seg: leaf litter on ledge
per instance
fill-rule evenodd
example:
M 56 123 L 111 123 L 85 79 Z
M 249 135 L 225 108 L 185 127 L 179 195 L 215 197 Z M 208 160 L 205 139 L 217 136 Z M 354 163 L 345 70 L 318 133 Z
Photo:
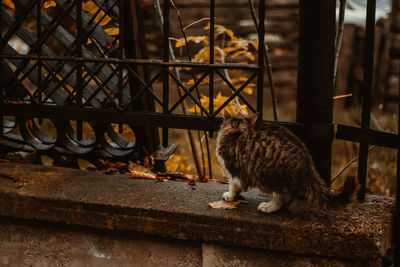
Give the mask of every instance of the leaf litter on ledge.
M 208 203 L 208 204 L 211 208 L 218 209 L 233 209 L 237 208 L 237 206 L 241 203 L 250 203 L 246 200 L 245 200 L 231 201 L 233 202 L 223 200 L 219 200 L 219 201 Z

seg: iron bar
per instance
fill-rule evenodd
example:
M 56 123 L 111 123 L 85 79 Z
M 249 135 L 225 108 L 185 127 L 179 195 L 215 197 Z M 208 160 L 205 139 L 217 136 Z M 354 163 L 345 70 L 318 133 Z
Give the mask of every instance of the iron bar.
M 3 26 L 3 15 L 2 17 L 3 10 L 2 5 L 3 7 L 3 0 L 0 0 L 0 43 L 4 42 L 3 41 L 3 37 L 2 30 L 1 30 Z M 0 106 L 3 104 L 6 90 L 5 87 L 5 82 L 2 78 L 2 81 L 0 81 Z M 0 113 L 0 137 L 3 136 L 4 132 L 5 132 L 4 121 L 4 117 L 2 113 Z M 1 73 L 5 73 L 3 69 L 3 64 L 4 63 L 0 62 L 0 71 Z M 0 54 L 3 54 L 3 48 L 0 48 Z
M 210 42 L 209 49 L 210 56 L 209 61 L 210 64 L 214 64 L 214 57 L 215 49 L 214 45 L 215 37 L 215 0 L 210 0 L 210 25 L 209 38 Z M 214 70 L 210 68 L 209 75 L 209 113 L 212 114 L 214 113 Z M 210 135 L 212 135 L 212 132 L 210 132 Z
M 233 93 L 237 93 L 235 92 L 237 91 L 234 85 L 230 82 L 229 78 L 225 76 L 217 69 L 216 68 L 215 72 L 231 89 Z M 238 94 L 237 97 L 245 103 L 249 109 L 253 112 L 257 112 L 256 108 L 255 108 L 240 94 Z M 235 102 L 238 103 L 238 101 Z M 239 103 L 240 105 L 240 102 Z
M 254 72 L 247 81 L 240 86 L 235 93 L 234 93 L 218 108 L 212 116 L 214 117 L 226 107 L 236 96 L 238 96 L 243 89 L 258 75 L 256 74 L 260 75 L 258 74 L 260 73 Z M 261 110 L 262 112 L 262 109 Z M 260 114 L 261 116 L 261 113 Z
M 194 142 L 193 132 L 191 130 L 187 130 L 187 132 L 191 148 L 194 161 L 197 173 L 201 173 L 200 165 L 200 161 L 198 157 L 198 151 L 196 146 Z M 163 23 L 164 25 L 163 18 L 161 8 L 159 0 L 154 0 L 156 10 L 160 18 L 161 26 L 161 30 L 163 30 Z M 169 42 L 169 46 L 170 54 L 172 61 L 176 60 L 172 45 L 170 39 Z M 181 102 L 181 103 L 183 114 L 187 115 L 187 109 L 186 105 L 184 101 Z M 180 77 L 179 69 L 176 67 L 174 67 L 175 75 L 178 80 L 181 80 Z M 181 99 L 183 93 L 179 86 L 177 84 L 177 91 L 179 99 Z
M 135 95 L 131 97 L 131 103 L 133 103 L 142 93 L 146 91 L 151 94 L 156 101 L 162 106 L 163 106 L 163 102 L 151 89 L 152 84 L 164 74 L 161 72 L 157 73 L 146 85 L 144 81 L 142 81 L 142 80 L 136 72 L 129 67 L 128 66 L 129 73 L 133 75 L 141 84 L 143 86 Z
M 366 128 L 368 129 L 353 126 L 338 124 L 337 126 L 336 139 L 346 140 L 356 142 L 363 143 L 367 143 L 371 145 L 375 145 L 384 147 L 397 149 L 398 145 L 397 140 L 397 135 L 393 133 L 388 132 L 384 132 Z
M 363 76 L 362 107 L 362 111 L 361 128 L 366 129 L 370 129 L 371 103 L 371 95 L 374 69 L 374 50 L 375 28 L 375 18 L 376 0 L 367 0 L 366 28 L 366 32 L 364 50 L 364 62 L 363 67 L 364 71 Z M 368 142 L 361 142 L 360 145 L 359 155 L 358 176 L 359 181 L 361 186 L 359 191 L 358 198 L 361 202 L 365 200 L 366 186 L 367 169 L 368 155 Z
M 259 112 L 260 119 L 261 118 L 263 118 L 263 99 L 264 77 L 264 70 L 265 66 L 264 61 L 265 33 L 265 0 L 260 0 L 259 3 L 259 17 L 258 38 L 259 42 L 258 47 L 258 65 L 259 67 L 257 81 L 257 112 Z
M 263 46 L 263 47 L 266 66 L 267 72 L 270 88 L 272 104 L 274 120 L 276 121 L 279 119 L 278 116 L 277 99 L 275 93 L 275 89 L 273 77 L 272 72 L 272 66 L 270 60 L 268 51 L 266 45 Z M 256 19 L 255 9 L 254 5 L 253 0 L 248 0 L 249 5 L 252 18 L 256 28 L 258 32 L 259 30 L 259 22 L 257 18 Z
M 336 34 L 335 47 L 335 52 L 334 71 L 334 84 L 335 86 L 336 78 L 338 61 L 341 48 L 342 39 L 343 39 L 344 26 L 345 10 L 346 4 L 346 0 L 340 0 L 339 12 L 339 16 L 338 25 L 339 23 L 338 29 Z
M 188 129 L 209 131 L 210 130 L 217 131 L 223 119 L 220 117 L 211 117 L 191 115 L 169 114 L 135 111 L 128 111 L 124 112 L 102 108 L 82 108 L 78 106 L 68 106 L 62 107 L 55 105 L 43 105 L 39 108 L 36 104 L 15 104 L 5 103 L 0 106 L 0 113 L 11 116 L 16 116 L 22 118 L 40 117 L 57 120 L 73 120 L 79 116 L 82 121 L 97 122 L 118 123 L 142 126 L 163 127 L 181 129 Z M 325 125 L 320 125 L 317 127 L 311 128 L 307 125 L 289 122 L 275 122 L 278 124 L 288 128 L 305 140 L 315 140 L 322 143 L 329 135 L 333 128 Z M 310 136 L 309 132 L 315 134 Z
M 298 7 L 297 2 L 296 4 L 292 3 L 282 3 L 272 3 L 272 1 L 267 1 L 266 6 L 269 10 L 274 9 L 289 9 L 287 8 L 297 9 Z M 226 2 L 222 2 L 214 4 L 216 8 L 245 8 L 249 6 L 245 3 L 241 2 L 228 1 Z M 194 2 L 186 3 L 185 2 L 179 3 L 181 8 L 208 8 L 209 4 L 205 1 Z M 258 4 L 255 4 L 256 7 L 258 7 Z
M 77 31 L 76 42 L 76 51 L 77 57 L 81 58 L 82 56 L 83 35 L 82 22 L 82 0 L 76 0 L 76 27 Z M 77 62 L 76 71 L 76 84 L 78 105 L 82 107 L 83 83 L 82 75 L 83 73 L 83 67 L 82 62 Z M 77 119 L 76 124 L 77 140 L 82 140 L 83 129 L 82 121 Z
M 181 81 L 176 78 L 172 73 L 169 73 L 170 75 L 180 87 L 181 88 L 185 91 L 185 95 L 171 108 L 171 112 L 178 106 L 180 102 L 184 100 L 187 97 L 185 96 L 189 96 L 200 109 L 208 116 L 209 116 L 209 114 L 207 110 L 202 106 L 200 101 L 195 98 L 191 93 L 192 91 L 196 89 L 198 84 L 209 74 L 207 72 L 201 76 L 189 90 L 187 89 L 186 88 Z
M 128 58 L 121 60 L 117 58 L 82 58 L 70 56 L 62 57 L 64 56 L 43 56 L 40 58 L 44 61 L 60 61 L 83 62 L 100 62 L 118 64 L 125 64 L 127 63 L 139 65 L 147 65 L 167 67 L 199 68 L 224 69 L 234 69 L 253 70 L 257 70 L 261 67 L 255 64 L 227 63 L 217 63 L 211 64 L 203 62 L 176 61 L 162 62 L 164 61 L 149 59 L 134 59 Z M 22 59 L 39 60 L 38 56 L 32 55 L 15 55 L 1 54 L 0 58 L 7 59 Z
M 169 22 L 170 10 L 170 0 L 163 0 L 163 16 L 164 20 L 163 27 L 163 62 L 169 62 L 169 42 L 170 26 Z M 169 74 L 168 67 L 165 67 L 163 75 L 163 113 L 168 115 L 169 103 Z M 162 128 L 162 141 L 163 147 L 168 147 L 168 128 Z
M 36 4 L 37 22 L 36 26 L 37 30 L 37 41 L 36 45 L 38 49 L 37 52 L 38 57 L 40 58 L 42 54 L 41 41 L 41 37 L 42 33 L 41 28 L 42 27 L 41 22 L 41 0 L 36 0 Z M 37 63 L 38 70 L 37 75 L 37 81 L 38 79 L 37 85 L 37 89 L 38 87 L 40 94 L 39 92 L 38 99 L 39 97 L 38 103 L 42 105 L 42 63 L 40 59 Z
M 124 31 L 125 33 L 124 24 L 124 14 L 123 10 L 127 7 L 125 7 L 125 1 L 127 0 L 119 0 L 119 13 L 120 15 L 118 24 L 119 26 L 119 40 L 120 44 L 124 44 Z M 120 109 L 124 108 L 123 97 L 123 68 L 124 64 L 121 64 L 117 67 L 119 67 L 118 78 L 119 76 L 118 87 L 118 102 Z M 124 45 L 119 45 L 118 50 L 119 59 L 123 61 L 124 55 Z M 123 133 L 123 129 L 122 124 L 119 124 L 119 133 Z
M 182 23 L 182 18 L 180 13 L 179 10 L 175 4 L 173 0 L 169 0 L 172 6 L 176 12 L 181 32 L 185 42 L 185 47 L 187 52 L 187 56 L 190 62 L 191 60 L 192 62 L 192 57 L 187 37 L 185 30 Z M 201 140 L 202 139 L 199 130 L 197 134 L 200 146 L 200 149 L 202 160 L 203 173 L 199 173 L 198 172 L 199 176 L 205 173 L 205 161 L 204 152 Z M 197 86 L 195 87 L 198 100 L 200 101 L 201 98 L 199 90 Z M 191 70 L 192 79 L 196 82 L 196 77 L 193 67 Z M 210 150 L 209 146 L 206 146 L 207 152 L 207 153 L 211 153 L 208 151 Z M 204 135 L 205 139 L 208 139 L 208 136 L 205 132 Z M 200 111 L 201 115 L 203 115 L 203 111 Z M 195 108 L 195 113 L 197 116 L 197 112 Z M 208 141 L 206 141 L 206 144 L 208 144 Z M 208 116 L 207 112 L 205 112 Z
M 396 181 L 396 195 L 395 210 L 393 220 L 393 229 L 392 227 L 393 235 L 393 239 L 392 243 L 394 247 L 394 266 L 400 266 L 400 118 L 400 97 L 397 98 L 398 102 L 398 118 L 397 141 L 397 158 Z M 400 94 L 400 84 L 399 86 L 399 96 Z
M 309 126 L 325 124 L 330 126 L 333 122 L 333 79 L 335 28 L 336 20 L 335 16 L 336 8 L 336 1 L 306 0 L 299 0 L 299 34 L 298 77 L 296 121 Z M 330 186 L 331 174 L 331 162 L 332 138 L 327 138 L 325 142 L 316 144 L 312 141 L 306 143 L 313 158 L 314 164 L 320 175 L 328 186 Z

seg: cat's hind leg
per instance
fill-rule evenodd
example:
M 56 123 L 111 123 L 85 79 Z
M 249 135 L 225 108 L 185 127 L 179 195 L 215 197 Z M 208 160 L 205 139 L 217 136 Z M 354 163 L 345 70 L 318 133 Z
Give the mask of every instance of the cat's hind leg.
M 284 195 L 274 192 L 272 194 L 272 200 L 271 200 L 268 202 L 263 202 L 259 204 L 258 208 L 261 212 L 270 213 L 280 210 L 284 205 L 285 203 L 285 199 Z
M 229 191 L 224 193 L 223 195 L 223 199 L 226 201 L 233 201 L 236 195 L 240 193 L 242 188 L 241 185 L 240 181 L 238 178 L 232 177 L 234 178 L 230 178 L 229 183 Z

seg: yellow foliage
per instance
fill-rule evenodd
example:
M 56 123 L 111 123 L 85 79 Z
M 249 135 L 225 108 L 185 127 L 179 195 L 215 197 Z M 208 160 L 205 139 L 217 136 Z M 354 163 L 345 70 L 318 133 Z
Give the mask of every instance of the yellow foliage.
M 94 15 L 99 10 L 99 6 L 97 6 L 97 4 L 90 0 L 89 1 L 82 3 L 82 10 L 91 15 Z M 104 26 L 108 24 L 111 20 L 111 18 L 102 11 L 100 11 L 93 20 L 97 23 L 101 20 L 102 21 L 98 24 L 101 26 Z M 102 17 L 105 16 L 104 18 Z
M 2 3 L 6 6 L 12 9 L 15 9 L 15 5 L 13 1 L 11 0 L 3 0 Z
M 244 92 L 250 95 L 253 93 L 253 90 L 256 85 L 255 83 L 250 83 L 243 89 L 243 93 Z M 242 83 L 246 82 L 248 79 L 247 77 L 239 77 L 237 78 L 231 78 L 231 83 L 235 85 L 235 84 Z
M 229 104 L 224 107 L 223 111 L 227 111 L 230 115 L 236 115 L 240 114 L 244 115 L 248 115 L 248 110 L 246 105 L 239 105 L 233 100 L 231 100 Z M 215 110 L 219 108 L 221 106 L 227 101 L 229 97 L 223 96 L 221 92 L 219 92 L 213 101 Z M 209 106 L 209 97 L 202 94 L 201 96 L 200 103 L 201 103 L 203 107 L 207 109 Z M 198 113 L 200 112 L 200 108 L 196 105 L 189 109 L 189 112 L 194 113 Z
M 235 37 L 234 36 L 234 34 L 232 30 L 228 29 L 221 25 L 215 24 L 214 29 L 215 37 L 216 37 L 225 33 L 226 34 L 231 38 Z M 210 28 L 210 23 L 208 23 L 204 28 L 205 30 L 209 30 Z
M 104 29 L 105 32 L 111 36 L 118 35 L 119 35 L 119 28 L 117 27 L 114 27 L 110 28 Z
M 205 95 L 201 94 L 201 97 L 200 102 L 201 104 L 204 108 L 208 108 L 209 106 L 209 97 L 208 97 Z M 194 106 L 188 110 L 191 113 L 198 113 L 200 112 L 200 108 L 196 105 Z
M 191 42 L 199 43 L 203 42 L 205 46 L 209 44 L 209 38 L 206 36 L 188 36 L 187 39 L 188 42 L 193 41 Z M 181 47 L 186 45 L 185 39 L 183 38 L 179 38 L 181 39 L 173 39 L 177 41 L 176 42 L 175 47 Z
M 205 77 L 200 83 L 201 84 L 205 83 L 209 83 L 209 76 Z M 194 79 L 191 79 L 187 81 L 186 84 L 189 85 L 194 85 L 195 82 Z M 196 75 L 197 80 L 198 79 L 201 78 L 202 75 Z
M 53 0 L 49 0 L 51 1 L 46 1 L 43 6 L 43 8 L 47 8 L 54 7 L 56 6 L 56 2 Z
M 191 165 L 187 163 L 188 159 L 187 157 L 181 155 L 173 154 L 166 162 L 166 169 L 171 172 L 179 171 L 183 172 L 188 171 L 190 171 L 191 167 Z
M 235 58 L 240 57 L 238 61 L 243 61 L 243 60 L 254 61 L 255 57 L 250 50 L 251 47 L 257 50 L 258 46 L 258 40 L 246 40 L 235 36 L 233 31 L 221 25 L 215 25 L 215 34 L 214 38 L 222 38 L 227 37 L 227 41 L 222 41 L 224 47 L 215 46 L 214 53 L 214 58 L 215 62 L 226 62 L 228 58 Z M 208 62 L 210 58 L 209 36 L 188 36 L 187 38 L 188 42 L 203 43 L 203 47 L 193 56 L 193 62 Z M 238 104 L 238 101 L 232 100 L 229 104 L 224 107 L 224 110 L 233 115 L 241 114 L 246 116 L 248 113 L 247 106 Z M 219 92 L 213 101 L 215 110 L 217 109 L 227 101 L 228 97 L 224 96 Z M 244 77 L 234 77 L 230 79 L 234 86 L 240 87 L 240 85 L 247 81 L 248 78 Z M 209 96 L 201 95 L 200 103 L 205 109 L 209 108 Z M 242 91 L 248 94 L 252 94 L 255 84 L 250 82 Z M 176 39 L 176 47 L 186 46 L 184 38 Z M 188 111 L 192 113 L 199 113 L 200 109 L 196 104 Z M 193 85 L 196 81 L 194 79 L 190 79 L 185 83 L 188 85 Z M 234 73 L 235 70 L 229 70 L 229 73 L 235 76 L 241 75 L 237 72 Z M 209 83 L 208 76 L 200 83 Z M 205 31 L 210 29 L 210 25 L 209 23 L 204 27 Z M 197 79 L 202 76 L 197 75 Z
M 97 15 L 94 20 L 97 24 L 100 21 L 99 25 L 103 27 L 104 26 L 108 24 L 111 20 L 111 16 L 110 18 L 107 14 L 106 16 L 104 11 L 100 11 L 98 15 Z M 103 17 L 104 15 L 104 19 Z

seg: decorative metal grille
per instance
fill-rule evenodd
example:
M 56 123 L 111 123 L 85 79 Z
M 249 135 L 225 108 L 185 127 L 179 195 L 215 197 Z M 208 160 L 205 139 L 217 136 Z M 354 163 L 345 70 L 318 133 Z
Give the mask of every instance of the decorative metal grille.
M 163 146 L 168 146 L 168 128 L 217 130 L 220 122 L 217 116 L 233 99 L 238 98 L 253 112 L 262 111 L 263 101 L 264 42 L 259 42 L 258 57 L 258 64 L 214 63 L 214 44 L 215 2 L 210 0 L 210 62 L 183 62 L 170 59 L 169 18 L 171 3 L 167 0 L 163 4 L 163 52 L 161 60 L 146 59 L 138 41 L 141 33 L 137 11 L 137 1 L 119 0 L 93 0 L 98 9 L 91 13 L 85 12 L 86 1 L 57 0 L 49 2 L 38 0 L 15 0 L 15 8 L 1 7 L 1 20 L 2 36 L 0 46 L 1 67 L 3 74 L 1 85 L 0 111 L 4 117 L 3 126 L 4 130 L 0 142 L 5 148 L 13 150 L 44 150 L 85 155 L 94 152 L 101 156 L 113 156 L 122 157 L 132 154 L 136 144 L 125 141 L 112 124 L 129 124 L 138 138 L 136 126 L 163 127 Z M 208 94 L 214 96 L 214 76 L 220 77 L 232 92 L 231 96 L 215 110 L 212 97 L 207 109 L 193 92 L 205 78 L 210 80 Z M 194 69 L 201 75 L 192 86 L 185 85 L 173 71 L 171 67 L 182 67 Z M 248 79 L 239 86 L 233 85 L 223 72 L 222 69 L 240 69 L 250 72 Z M 199 107 L 204 116 L 183 115 L 176 109 L 187 98 Z M 257 81 L 257 106 L 255 107 L 241 94 L 244 88 L 253 80 Z M 52 137 L 40 130 L 40 123 L 43 117 L 50 119 L 57 133 Z M 182 96 L 174 100 L 170 99 L 170 83 L 175 83 L 184 92 Z M 264 1 L 260 1 L 259 15 L 260 21 L 264 21 L 265 6 Z M 83 133 L 84 126 L 93 130 L 94 139 L 86 138 Z M 258 28 L 259 39 L 264 41 L 264 25 L 262 22 Z M 153 87 L 156 82 L 162 83 L 162 92 L 157 92 Z M 43 6 L 53 2 L 56 6 L 51 12 Z M 16 49 L 14 43 L 21 43 L 25 49 Z M 21 136 L 12 133 L 18 125 Z M 15 116 L 15 120 L 9 120 L 7 116 Z M 147 68 L 152 67 L 151 75 Z

